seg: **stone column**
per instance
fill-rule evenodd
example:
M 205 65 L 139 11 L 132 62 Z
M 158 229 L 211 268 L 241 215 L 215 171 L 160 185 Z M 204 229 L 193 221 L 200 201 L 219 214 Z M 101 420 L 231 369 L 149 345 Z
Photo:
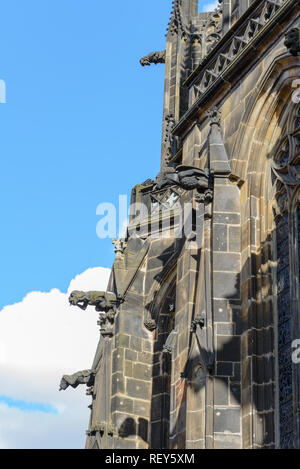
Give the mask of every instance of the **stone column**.
M 211 170 L 214 171 L 214 188 L 212 241 L 213 245 L 213 270 L 212 274 L 213 282 L 213 317 L 215 354 L 214 379 L 214 393 L 213 440 L 214 448 L 241 448 L 241 431 L 240 420 L 241 416 L 240 387 L 240 332 L 236 319 L 240 311 L 240 271 L 241 267 L 240 252 L 240 190 L 236 183 L 230 180 L 231 171 L 225 147 L 223 142 L 220 124 L 220 114 L 215 108 L 209 114 L 211 126 L 209 138 L 209 157 Z

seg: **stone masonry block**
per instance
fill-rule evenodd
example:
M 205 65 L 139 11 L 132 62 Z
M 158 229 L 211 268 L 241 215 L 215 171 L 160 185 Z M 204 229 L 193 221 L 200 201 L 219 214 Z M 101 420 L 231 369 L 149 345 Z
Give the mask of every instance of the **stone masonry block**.
M 142 399 L 146 399 L 144 400 L 150 399 L 151 392 L 151 388 L 150 383 L 144 381 L 131 378 L 127 378 L 126 389 L 126 394 L 130 397 L 132 397 Z

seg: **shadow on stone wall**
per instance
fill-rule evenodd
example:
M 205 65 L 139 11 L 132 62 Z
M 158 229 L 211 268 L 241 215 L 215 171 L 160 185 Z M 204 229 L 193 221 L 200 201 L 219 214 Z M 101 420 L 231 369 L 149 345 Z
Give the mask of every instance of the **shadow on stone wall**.
M 214 432 L 224 435 L 224 441 L 216 440 L 215 446 L 233 447 L 241 447 L 240 435 L 243 431 L 243 447 L 275 447 L 275 418 L 274 414 L 275 404 L 274 348 L 273 313 L 271 271 L 255 276 L 251 275 L 254 268 L 259 271 L 258 266 L 264 265 L 271 261 L 264 251 L 257 254 L 252 254 L 243 267 L 241 272 L 236 274 L 236 289 L 245 292 L 246 284 L 248 289 L 247 300 L 243 298 L 243 303 L 237 299 L 228 298 L 229 308 L 223 312 L 222 319 L 214 310 L 215 330 L 218 346 L 216 350 L 213 368 L 209 374 L 203 367 L 203 360 L 190 359 L 182 371 L 186 377 L 184 395 L 190 388 L 197 397 L 209 380 L 213 380 L 214 404 Z M 170 399 L 170 368 L 163 371 L 164 355 L 162 351 L 164 343 L 169 334 L 158 334 L 158 339 L 155 344 L 156 358 L 160 353 L 160 360 L 153 363 L 153 390 L 157 400 L 152 400 L 152 416 L 161 417 L 161 422 L 152 423 L 152 432 L 155 436 L 150 448 L 162 448 L 165 435 L 160 431 L 166 423 Z M 174 448 L 185 448 L 186 434 L 187 403 L 184 397 L 176 419 L 171 425 L 171 433 L 176 436 Z M 191 331 L 188 345 L 191 347 L 193 334 Z M 198 431 L 196 422 L 194 431 Z M 155 375 L 160 369 L 160 376 Z M 243 422 L 243 429 L 239 423 Z
M 137 436 L 141 438 L 144 442 L 148 442 L 148 422 L 147 420 L 143 418 L 139 418 L 137 423 L 133 418 L 126 418 L 119 428 L 118 435 L 121 438 L 128 438 Z

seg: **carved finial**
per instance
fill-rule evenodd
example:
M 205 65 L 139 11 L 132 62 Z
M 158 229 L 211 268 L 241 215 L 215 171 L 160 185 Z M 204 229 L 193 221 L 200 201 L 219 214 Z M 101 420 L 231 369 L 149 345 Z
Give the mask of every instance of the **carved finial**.
M 185 21 L 182 9 L 181 0 L 174 0 L 173 3 L 173 7 L 170 20 L 168 26 L 167 31 L 171 33 L 172 35 L 179 34 L 180 34 L 183 39 L 187 39 L 189 37 L 190 33 L 189 29 Z
M 207 116 L 210 120 L 210 125 L 214 125 L 215 124 L 219 126 L 220 126 L 221 117 L 221 113 L 215 105 L 213 108 L 209 109 L 206 113 Z
M 116 259 L 122 259 L 122 255 L 127 245 L 127 243 L 124 238 L 119 238 L 121 239 L 113 239 L 112 241 L 112 245 L 113 243 L 115 247 Z

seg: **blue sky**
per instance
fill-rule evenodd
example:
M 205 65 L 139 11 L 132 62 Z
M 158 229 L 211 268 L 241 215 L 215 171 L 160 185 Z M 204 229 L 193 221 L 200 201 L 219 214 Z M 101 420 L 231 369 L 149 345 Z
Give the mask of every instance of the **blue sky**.
M 141 68 L 138 59 L 150 51 L 164 48 L 164 35 L 172 3 L 167 0 L 139 1 L 67 0 L 11 0 L 2 4 L 2 24 L 0 30 L 0 78 L 6 81 L 8 103 L 0 105 L 1 141 L 1 239 L 0 248 L 1 270 L 1 290 L 0 307 L 22 299 L 27 292 L 34 290 L 48 291 L 53 286 L 65 291 L 72 277 L 88 268 L 98 266 L 111 267 L 114 255 L 111 240 L 99 240 L 96 235 L 96 206 L 102 202 L 118 203 L 118 194 L 129 194 L 132 186 L 156 174 L 159 169 L 161 122 L 164 66 Z
M 6 104 L 0 104 L 0 150 L 1 158 L 0 211 L 1 215 L 0 254 L 0 374 L 1 388 L 0 405 L 0 448 L 83 447 L 85 430 L 89 415 L 87 398 L 81 388 L 65 394 L 57 392 L 61 373 L 70 373 L 90 367 L 99 337 L 96 314 L 91 312 L 87 315 L 69 308 L 67 296 L 72 289 L 106 289 L 110 268 L 115 257 L 111 239 L 101 240 L 95 235 L 98 218 L 95 211 L 100 203 L 109 202 L 117 206 L 119 194 L 129 194 L 134 185 L 156 175 L 159 170 L 163 99 L 164 65 L 141 68 L 139 59 L 151 51 L 164 49 L 166 29 L 171 12 L 171 0 L 117 0 L 106 2 L 99 0 L 12 0 L 1 4 L 0 53 L 0 80 L 6 81 Z M 211 4 L 209 0 L 200 6 Z
M 6 405 L 11 408 L 16 408 L 24 412 L 39 412 L 49 414 L 57 414 L 58 410 L 52 405 L 48 403 L 32 402 L 14 399 L 7 396 L 0 396 L 0 404 L 2 403 Z

